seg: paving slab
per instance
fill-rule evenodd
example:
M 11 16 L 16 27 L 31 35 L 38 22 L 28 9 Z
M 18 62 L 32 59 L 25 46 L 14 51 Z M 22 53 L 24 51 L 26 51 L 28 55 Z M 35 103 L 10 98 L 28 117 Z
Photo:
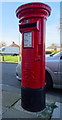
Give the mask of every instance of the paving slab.
M 0 85 L 0 120 L 2 117 L 2 87 Z
M 2 105 L 0 105 L 0 117 L 2 114 Z
M 6 111 L 7 113 L 8 108 L 7 107 L 3 107 L 2 105 L 2 113 L 3 115 Z
M 2 116 L 0 116 L 0 120 L 2 120 Z
M 21 90 L 12 86 L 6 85 L 2 85 L 2 114 L 6 112 L 8 109 L 9 108 L 17 102 L 21 97 Z M 1 104 L 1 100 L 0 102 Z
M 16 104 L 3 114 L 3 118 L 45 118 L 49 119 L 51 116 L 52 111 L 51 106 L 50 108 L 47 104 L 46 107 L 43 111 L 37 112 L 30 112 L 26 110 L 24 110 L 21 106 L 21 98 Z
M 62 103 L 55 102 L 57 103 L 55 105 L 58 107 L 53 111 L 52 118 L 51 120 L 56 119 L 62 120 Z
M 16 93 L 4 91 L 2 94 L 2 106 L 6 107 L 10 107 L 11 106 L 17 101 L 21 98 L 21 95 Z
M 19 88 L 12 86 L 4 84 L 1 84 L 0 86 L 3 86 L 1 87 L 3 92 L 4 91 L 12 92 L 20 94 L 21 92 L 21 85 L 20 87 L 20 88 Z
M 51 103 L 52 102 L 58 102 L 62 101 L 60 95 L 59 97 L 54 95 L 53 97 L 53 94 L 47 92 L 46 95 L 46 100 Z
M 8 108 L 4 108 L 4 113 L 3 113 L 3 116 L 2 116 L 3 118 L 46 118 L 46 119 L 50 119 L 52 115 L 52 109 L 50 104 L 50 107 L 49 107 L 49 104 L 47 104 L 46 109 L 44 109 L 43 111 L 40 111 L 40 112 L 29 112 L 25 110 L 21 107 L 21 99 L 16 104 L 8 109 Z M 60 107 L 58 106 L 58 104 L 56 104 L 58 106 L 58 108 L 55 109 L 55 110 L 53 109 L 53 117 L 52 117 L 52 120 L 53 118 L 60 118 L 60 117 L 57 117 L 57 116 L 60 116 L 59 112 L 55 112 L 58 111 L 58 108 L 59 108 L 60 111 Z M 51 104 L 51 103 L 50 103 Z M 62 109 L 61 109 L 62 110 Z M 56 116 L 56 117 L 55 117 Z M 62 117 L 61 117 L 62 118 Z M 60 119 L 59 120 L 60 120 Z
M 27 113 L 22 112 L 24 111 L 19 112 L 21 111 L 14 109 L 13 107 L 11 108 L 6 112 L 3 114 L 3 118 L 34 118 L 34 116 L 29 114 L 27 116 Z

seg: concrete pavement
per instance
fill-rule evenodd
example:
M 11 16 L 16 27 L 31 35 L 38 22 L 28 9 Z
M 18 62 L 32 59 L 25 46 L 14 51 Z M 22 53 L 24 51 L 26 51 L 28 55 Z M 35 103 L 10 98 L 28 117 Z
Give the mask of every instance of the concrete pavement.
M 52 102 L 47 99 L 47 95 L 46 98 L 46 108 L 42 111 L 38 112 L 34 112 L 33 114 L 33 112 L 29 112 L 25 110 L 21 107 L 21 90 L 18 88 L 13 87 L 8 85 L 2 85 L 2 88 L 0 83 L 0 91 L 3 90 L 2 91 L 2 95 L 1 94 L 1 92 L 0 93 L 1 97 L 2 96 L 2 100 L 1 98 L 0 102 L 0 106 L 1 104 L 0 111 L 0 118 L 1 116 L 1 111 L 2 113 L 2 118 L 47 118 L 47 120 L 49 119 L 58 118 L 60 119 L 58 120 L 60 120 L 61 115 L 60 112 L 60 107 L 59 106 L 61 106 L 62 106 L 62 105 L 62 104 L 60 105 L 60 103 L 55 103 L 52 101 Z M 58 106 L 57 108 L 54 107 Z M 62 109 L 62 107 L 61 107 L 61 111 Z M 56 106 L 54 105 L 56 104 Z M 56 113 L 55 111 L 56 109 Z
M 62 103 L 55 102 L 57 103 L 55 104 L 57 107 L 54 111 L 52 115 L 52 119 L 51 120 L 55 118 L 56 119 L 62 120 Z

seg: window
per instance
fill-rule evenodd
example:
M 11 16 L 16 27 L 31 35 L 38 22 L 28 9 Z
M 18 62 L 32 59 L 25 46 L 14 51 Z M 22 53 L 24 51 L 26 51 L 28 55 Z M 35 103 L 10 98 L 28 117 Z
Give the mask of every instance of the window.
M 3 48 L 2 51 L 5 51 L 5 48 Z

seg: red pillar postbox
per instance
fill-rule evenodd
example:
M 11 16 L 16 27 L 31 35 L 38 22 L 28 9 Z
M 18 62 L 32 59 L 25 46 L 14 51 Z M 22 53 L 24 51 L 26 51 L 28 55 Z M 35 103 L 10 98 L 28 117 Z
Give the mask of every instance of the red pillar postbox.
M 19 24 L 19 30 L 22 34 L 22 78 L 21 95 L 21 104 L 23 108 L 29 111 L 33 111 L 34 112 L 42 110 L 45 108 L 45 30 L 47 17 L 50 15 L 51 9 L 48 5 L 41 3 L 27 3 L 29 4 L 25 4 L 19 7 L 16 11 L 16 16 L 20 19 Z

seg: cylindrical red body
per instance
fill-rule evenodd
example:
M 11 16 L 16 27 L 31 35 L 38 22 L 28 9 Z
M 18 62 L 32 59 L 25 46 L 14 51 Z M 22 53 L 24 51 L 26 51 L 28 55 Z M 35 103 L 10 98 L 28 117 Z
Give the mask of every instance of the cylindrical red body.
M 42 3 L 30 3 L 23 5 L 19 7 L 16 11 L 16 16 L 20 19 L 19 24 L 20 22 L 19 26 L 19 30 L 22 34 L 22 86 L 26 88 L 37 89 L 43 89 L 45 85 L 45 30 L 47 17 L 50 15 L 51 8 L 49 6 Z

